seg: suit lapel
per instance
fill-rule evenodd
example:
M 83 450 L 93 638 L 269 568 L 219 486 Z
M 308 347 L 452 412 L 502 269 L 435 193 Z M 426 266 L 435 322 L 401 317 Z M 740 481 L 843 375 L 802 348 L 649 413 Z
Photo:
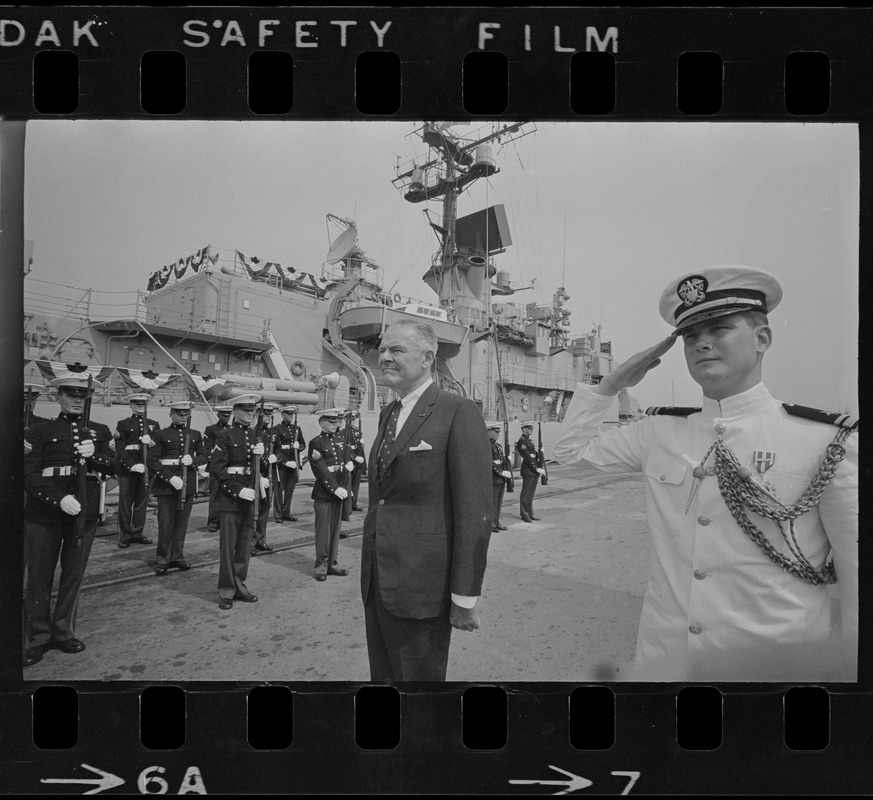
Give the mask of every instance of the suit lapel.
M 432 411 L 439 392 L 438 386 L 434 382 L 425 391 L 416 403 L 405 422 L 386 459 L 385 465 L 387 469 L 399 453 L 403 450 Z

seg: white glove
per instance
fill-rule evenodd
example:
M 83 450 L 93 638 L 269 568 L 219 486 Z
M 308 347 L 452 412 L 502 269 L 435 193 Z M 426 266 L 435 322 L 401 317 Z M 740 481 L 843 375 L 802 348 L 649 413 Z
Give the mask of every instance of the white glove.
M 338 487 L 334 492 L 335 495 L 342 500 L 345 500 L 348 496 L 348 491 L 342 487 Z
M 364 458 L 361 456 L 356 456 L 354 460 L 360 464 L 363 464 L 364 462 Z
M 33 448 L 32 449 L 32 445 L 29 442 L 25 440 L 24 443 L 24 451 L 25 455 L 31 452 Z
M 200 466 L 197 470 L 197 474 L 200 476 L 205 478 L 207 475 L 207 468 L 205 464 Z
M 295 461 L 286 461 L 285 463 L 285 467 L 292 469 L 296 469 L 297 465 Z
M 264 455 L 265 449 L 263 442 L 257 442 L 252 449 L 252 453 L 256 455 Z
M 261 476 L 260 479 L 262 489 L 266 490 L 269 489 L 270 485 L 270 481 L 268 478 Z
M 74 495 L 70 494 L 63 497 L 60 504 L 61 509 L 66 513 L 72 516 L 77 515 L 81 510 L 81 505 Z
M 350 472 L 354 472 L 354 464 L 351 460 L 344 465 L 346 470 Z
M 542 468 L 537 468 L 536 472 L 537 471 L 540 475 L 545 475 L 545 470 Z
M 194 462 L 190 454 L 185 454 L 180 458 L 180 463 L 185 466 L 189 466 Z
M 181 478 L 177 476 L 172 476 L 169 482 L 172 487 L 177 490 L 182 490 L 183 482 Z
M 274 464 L 278 462 L 278 458 L 275 454 L 271 454 L 268 458 L 268 463 L 270 464 Z
M 300 449 L 301 447 L 299 441 L 294 441 L 292 445 L 293 448 L 296 449 Z
M 110 449 L 114 452 L 116 451 L 116 442 L 114 438 L 109 440 L 109 445 Z
M 510 471 L 505 470 L 501 472 L 501 476 L 508 479 L 512 477 L 512 475 Z
M 248 487 L 241 490 L 238 495 L 239 499 L 250 502 L 254 500 L 255 496 L 254 489 Z
M 92 457 L 95 451 L 94 442 L 89 439 L 79 442 L 76 446 L 76 450 L 79 455 L 85 458 Z
M 135 464 L 130 467 L 130 473 L 145 473 L 146 468 L 144 464 Z
M 142 444 L 150 445 L 152 444 L 152 440 L 150 436 L 147 434 L 141 437 L 140 440 Z

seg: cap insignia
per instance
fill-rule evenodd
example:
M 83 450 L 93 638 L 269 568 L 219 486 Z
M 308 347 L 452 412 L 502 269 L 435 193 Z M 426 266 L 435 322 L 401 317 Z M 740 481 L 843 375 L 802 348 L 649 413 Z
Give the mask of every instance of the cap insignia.
M 708 283 L 707 279 L 701 276 L 691 276 L 681 282 L 677 289 L 677 293 L 685 306 L 691 307 L 702 302 L 706 299 L 706 294 L 708 287 Z

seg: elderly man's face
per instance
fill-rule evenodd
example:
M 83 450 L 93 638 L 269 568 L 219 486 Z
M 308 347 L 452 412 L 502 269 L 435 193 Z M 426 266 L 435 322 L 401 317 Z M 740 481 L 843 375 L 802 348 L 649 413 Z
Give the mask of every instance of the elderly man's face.
M 383 383 L 402 396 L 418 386 L 430 372 L 435 356 L 431 350 L 423 350 L 412 328 L 401 326 L 392 326 L 386 332 L 379 348 L 379 362 L 382 372 Z

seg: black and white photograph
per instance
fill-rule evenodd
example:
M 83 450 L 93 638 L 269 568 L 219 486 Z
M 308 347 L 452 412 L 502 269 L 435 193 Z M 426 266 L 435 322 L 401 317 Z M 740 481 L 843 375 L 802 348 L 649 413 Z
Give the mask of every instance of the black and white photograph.
M 856 682 L 858 677 L 858 399 L 859 128 L 850 123 L 453 121 L 381 122 L 130 120 L 28 121 L 24 138 L 24 527 L 22 675 L 25 681 L 476 682 Z

